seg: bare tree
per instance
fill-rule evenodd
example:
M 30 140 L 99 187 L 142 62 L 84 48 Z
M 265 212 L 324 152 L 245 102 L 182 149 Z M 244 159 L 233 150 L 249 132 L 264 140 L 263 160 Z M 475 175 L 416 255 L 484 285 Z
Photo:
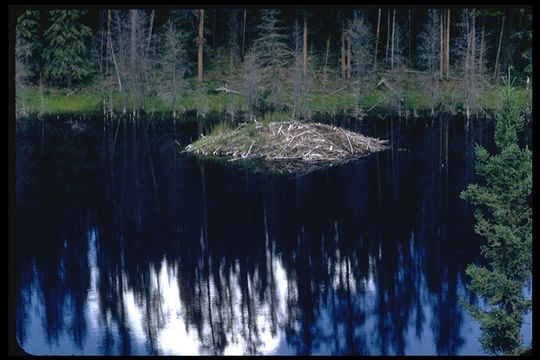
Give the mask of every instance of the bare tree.
M 441 24 L 440 10 L 433 9 L 429 9 L 427 22 L 426 22 L 422 31 L 418 37 L 418 66 L 429 73 L 429 77 L 422 82 L 421 89 L 423 89 L 426 96 L 431 99 L 432 106 L 431 110 L 434 115 L 434 106 L 439 102 L 440 96 L 440 86 L 439 81 L 442 77 L 441 73 L 442 69 L 441 65 L 443 61 L 443 52 L 444 44 L 440 40 L 443 34 L 440 30 Z
M 310 98 L 310 94 L 313 84 L 312 78 L 308 75 L 307 68 L 308 68 L 307 59 L 305 55 L 307 52 L 305 48 L 307 45 L 305 34 L 301 30 L 297 20 L 296 20 L 293 29 L 293 52 L 294 64 L 290 78 L 292 79 L 293 98 L 292 110 L 293 108 L 293 118 L 300 118 L 307 119 L 311 118 Z M 307 29 L 304 25 L 304 31 Z M 304 41 L 300 41 L 302 37 Z
M 499 71 L 499 65 L 500 53 L 502 42 L 504 31 L 505 17 L 506 13 L 503 13 L 502 20 L 501 29 L 499 35 L 498 45 L 497 49 L 496 58 L 494 69 L 494 76 L 497 80 L 498 77 Z
M 391 51 L 390 68 L 393 70 L 401 67 L 405 64 L 404 49 L 404 43 L 402 30 L 400 26 L 397 22 L 393 21 L 392 32 L 391 47 Z
M 241 58 L 241 62 L 245 61 L 244 60 L 244 56 L 246 32 L 246 26 L 247 14 L 247 10 L 244 9 L 243 11 L 242 26 L 242 33 Z
M 240 44 L 242 34 L 241 33 L 241 28 L 239 22 L 239 17 L 244 15 L 238 10 L 231 10 L 228 27 L 229 34 L 228 38 L 229 56 L 229 69 L 227 79 L 228 84 L 230 88 L 238 88 L 239 85 L 237 80 L 238 74 L 237 68 L 240 60 L 242 62 L 242 56 Z M 238 94 L 230 92 L 228 94 L 229 100 L 227 103 L 226 113 L 230 116 L 231 121 L 233 121 L 236 114 L 240 107 L 238 100 Z
M 484 64 L 481 36 L 481 32 L 477 29 L 476 24 L 477 11 L 474 9 L 463 9 L 461 13 L 461 18 L 458 24 L 459 35 L 456 40 L 456 56 L 460 63 L 462 79 L 462 90 L 464 94 L 464 105 L 467 118 L 473 113 L 481 112 L 482 106 L 481 100 L 482 98 L 482 91 L 485 85 L 485 80 L 483 76 L 485 63 Z
M 330 43 L 331 39 L 329 35 L 326 41 L 326 46 L 325 59 L 323 72 L 322 81 L 322 88 L 323 92 L 326 92 L 326 85 L 328 78 L 328 61 L 330 50 Z
M 374 57 L 373 68 L 373 72 L 375 72 L 377 68 L 377 64 L 378 46 L 379 40 L 380 26 L 381 14 L 381 10 L 379 7 L 378 11 L 377 28 L 376 33 L 375 48 Z
M 374 53 L 373 45 L 373 32 L 370 24 L 365 14 L 359 13 L 355 13 L 354 19 L 349 25 L 348 30 L 351 47 L 351 52 L 352 72 L 356 79 L 361 79 L 372 71 L 372 61 Z
M 341 67 L 341 78 L 344 79 L 346 78 L 346 32 L 347 31 L 343 30 L 341 36 L 341 63 L 340 61 Z
M 450 68 L 449 64 L 450 58 L 450 30 L 451 16 L 450 18 L 451 10 L 447 8 L 446 16 L 445 47 L 444 67 L 445 71 L 445 77 L 448 79 L 450 75 Z
M 390 65 L 390 69 L 394 69 L 394 48 L 395 40 L 396 24 L 395 19 L 396 11 L 395 9 L 393 10 L 392 25 L 391 45 Z
M 229 58 L 229 64 L 231 73 L 237 62 L 237 61 L 241 56 L 241 49 L 239 43 L 240 31 L 240 27 L 238 19 L 239 14 L 239 10 L 231 10 L 229 19 L 228 30 L 228 36 Z
M 246 55 L 244 59 L 242 74 L 242 93 L 244 96 L 247 104 L 248 116 L 251 120 L 255 117 L 259 99 L 259 90 L 262 80 L 262 69 L 260 69 L 257 58 L 252 48 Z
M 131 9 L 130 11 L 129 9 L 130 21 L 130 30 L 131 28 L 130 37 L 130 63 L 131 71 L 135 71 L 136 53 L 136 48 L 137 20 L 137 14 L 138 10 L 136 9 Z
M 303 76 L 305 77 L 307 74 L 307 54 L 308 40 L 307 42 L 308 36 L 308 26 L 307 17 L 305 14 L 304 16 L 303 38 Z
M 156 84 L 156 66 L 150 55 L 153 21 L 153 11 L 149 12 L 142 10 L 109 10 L 107 17 L 107 47 L 109 52 L 107 60 L 113 63 L 119 92 L 123 93 L 123 110 L 125 114 L 129 102 L 133 116 L 138 114 L 140 109 L 144 109 L 148 94 L 155 92 Z
M 387 13 L 387 32 L 386 43 L 385 62 L 387 65 L 389 65 L 389 58 L 390 40 L 390 10 L 388 10 Z
M 187 53 L 185 47 L 186 35 L 174 25 L 174 21 L 170 20 L 164 25 L 163 44 L 164 53 L 161 59 L 161 64 L 164 79 L 163 80 L 165 91 L 162 96 L 171 103 L 173 111 L 173 117 L 176 119 L 178 98 L 184 86 L 184 77 L 186 72 L 187 62 Z
M 412 57 L 411 34 L 411 11 L 412 10 L 408 9 L 408 20 L 407 24 L 408 28 L 407 27 L 408 32 L 407 34 L 408 44 L 407 49 L 408 47 L 408 65 L 410 66 L 414 65 L 412 63 Z
M 373 58 L 374 54 L 373 41 L 373 31 L 365 14 L 354 11 L 353 21 L 350 24 L 348 30 L 349 35 L 351 52 L 352 72 L 356 81 L 355 83 L 356 109 L 356 116 L 361 117 L 364 115 L 360 105 L 361 98 L 363 94 L 363 78 L 372 71 Z
M 440 24 L 441 24 L 438 10 L 434 9 L 428 9 L 428 19 L 422 31 L 418 37 L 418 64 L 420 68 L 427 71 L 431 74 L 436 74 L 440 68 L 443 44 L 439 41 L 440 31 Z

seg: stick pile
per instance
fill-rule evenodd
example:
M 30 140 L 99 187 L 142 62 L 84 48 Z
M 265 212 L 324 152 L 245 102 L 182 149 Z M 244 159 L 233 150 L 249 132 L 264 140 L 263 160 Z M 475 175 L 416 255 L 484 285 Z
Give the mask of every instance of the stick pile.
M 255 132 L 251 131 L 251 136 L 247 135 L 247 126 L 241 125 L 229 134 L 222 134 L 212 140 L 206 141 L 200 146 L 188 145 L 184 151 L 205 155 L 225 156 L 232 158 L 228 161 L 258 158 L 270 161 L 278 161 L 295 162 L 306 165 L 320 162 L 336 164 L 366 155 L 370 153 L 387 149 L 387 141 L 369 137 L 337 127 L 316 123 L 276 122 L 268 124 L 255 124 Z

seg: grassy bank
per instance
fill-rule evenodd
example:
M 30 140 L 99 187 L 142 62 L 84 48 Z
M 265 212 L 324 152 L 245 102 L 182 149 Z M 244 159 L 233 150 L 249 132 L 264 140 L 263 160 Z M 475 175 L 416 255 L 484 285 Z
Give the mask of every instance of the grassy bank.
M 464 93 L 460 88 L 460 82 L 456 80 L 442 81 L 438 83 L 440 96 L 436 97 L 432 95 L 433 91 L 429 89 L 425 77 L 417 74 L 395 75 L 385 73 L 374 76 L 363 83 L 359 95 L 355 94 L 355 84 L 336 79 L 325 81 L 324 89 L 318 81 L 308 97 L 312 115 L 334 115 L 340 113 L 353 116 L 358 115 L 358 111 L 364 115 L 388 115 L 400 113 L 406 116 L 416 116 L 441 113 L 464 113 Z M 41 111 L 43 115 L 103 113 L 104 104 L 110 108 L 109 94 L 92 87 L 77 89 L 45 88 L 43 92 L 43 105 L 39 87 L 27 87 L 18 99 L 18 105 L 22 104 L 27 115 L 37 115 Z M 188 87 L 180 95 L 177 102 L 177 112 L 196 111 L 202 116 L 212 113 L 226 113 L 230 116 L 237 116 L 247 110 L 247 104 L 242 96 L 215 91 L 220 85 L 223 74 L 210 74 L 201 86 L 197 87 L 193 79 L 188 79 Z M 492 115 L 498 110 L 500 85 L 487 84 L 480 92 L 473 114 Z M 159 96 L 147 96 L 143 102 L 139 101 L 135 106 L 147 112 L 166 117 L 172 116 L 172 103 Z M 129 112 L 134 107 L 133 99 L 116 91 L 113 94 L 113 109 L 115 113 L 122 113 L 124 108 Z M 530 108 L 532 100 L 531 91 L 521 87 L 518 91 L 519 105 L 523 108 Z M 394 92 L 383 86 L 376 86 L 383 76 L 394 88 Z M 292 111 L 274 111 L 278 117 L 287 118 L 292 116 Z M 396 96 L 395 88 L 400 95 Z

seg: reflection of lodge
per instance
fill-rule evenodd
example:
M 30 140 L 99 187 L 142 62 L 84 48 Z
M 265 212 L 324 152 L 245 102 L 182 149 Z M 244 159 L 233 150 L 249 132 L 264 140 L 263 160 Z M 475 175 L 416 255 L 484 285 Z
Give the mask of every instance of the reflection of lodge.
M 103 184 L 97 174 L 86 180 L 84 189 L 59 188 L 43 204 L 45 210 L 53 204 L 59 213 L 21 206 L 39 220 L 19 235 L 34 241 L 19 252 L 29 259 L 21 264 L 21 292 L 18 309 L 18 336 L 26 350 L 31 352 L 32 321 L 41 322 L 52 353 L 60 351 L 56 343 L 71 342 L 75 348 L 88 353 L 171 353 L 175 354 L 290 353 L 314 353 L 401 354 L 421 343 L 439 354 L 456 354 L 464 342 L 461 333 L 462 315 L 456 299 L 463 290 L 462 269 L 469 260 L 459 256 L 457 250 L 474 249 L 463 232 L 467 225 L 455 215 L 465 212 L 454 203 L 452 212 L 442 213 L 439 168 L 431 164 L 438 156 L 427 151 L 420 160 L 401 154 L 377 154 L 358 164 L 297 178 L 265 178 L 245 171 L 231 170 L 177 156 L 171 139 L 142 137 L 127 127 L 121 127 L 115 161 L 107 163 Z M 419 146 L 432 147 L 439 130 L 432 129 Z M 101 199 L 91 199 L 93 191 L 103 194 Z M 456 226 L 441 227 L 443 220 Z M 411 170 L 416 177 L 405 176 Z M 399 126 L 392 123 L 392 133 Z

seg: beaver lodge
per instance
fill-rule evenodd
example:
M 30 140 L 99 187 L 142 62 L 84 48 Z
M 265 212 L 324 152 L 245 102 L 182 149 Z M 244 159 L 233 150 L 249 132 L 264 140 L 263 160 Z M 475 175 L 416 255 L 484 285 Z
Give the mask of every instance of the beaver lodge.
M 224 123 L 215 127 L 210 134 L 201 138 L 183 149 L 187 152 L 212 157 L 224 158 L 230 161 L 246 160 L 257 167 L 274 172 L 284 173 L 304 172 L 327 166 L 334 166 L 379 151 L 387 149 L 387 141 L 369 137 L 334 126 L 317 123 L 305 123 L 294 121 L 290 122 L 276 122 L 265 124 L 255 123 L 244 123 L 233 129 Z

